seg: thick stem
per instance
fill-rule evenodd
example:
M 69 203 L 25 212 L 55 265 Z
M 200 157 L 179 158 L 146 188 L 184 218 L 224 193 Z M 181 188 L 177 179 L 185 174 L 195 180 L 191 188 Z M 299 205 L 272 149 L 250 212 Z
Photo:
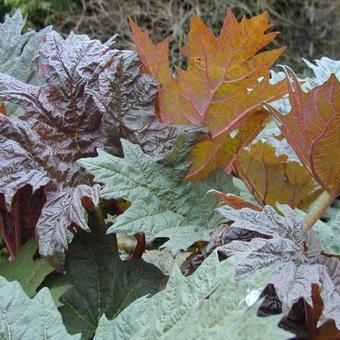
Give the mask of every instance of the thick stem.
M 146 246 L 145 234 L 143 233 L 136 233 L 134 235 L 137 241 L 137 244 L 134 251 L 133 252 L 129 257 L 130 260 L 143 258 L 142 257 L 142 256 L 145 250 Z
M 99 227 L 101 228 L 105 228 L 105 218 L 102 210 L 100 206 L 97 206 L 93 212 Z
M 328 192 L 329 191 L 324 191 L 318 198 L 314 203 L 311 209 L 306 216 L 303 221 L 303 225 L 305 230 L 308 230 L 312 228 L 317 221 L 331 204 L 335 201 L 337 195 L 333 195 Z

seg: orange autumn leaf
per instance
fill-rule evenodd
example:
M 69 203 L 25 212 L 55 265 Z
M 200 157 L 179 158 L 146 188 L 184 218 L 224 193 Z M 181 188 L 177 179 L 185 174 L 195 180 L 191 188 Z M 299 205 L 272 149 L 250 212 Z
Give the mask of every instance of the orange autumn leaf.
M 231 194 L 227 194 L 216 190 L 209 190 L 209 194 L 210 193 L 214 194 L 217 197 L 221 199 L 221 205 L 225 204 L 231 207 L 236 210 L 238 210 L 244 208 L 249 208 L 253 210 L 260 211 L 262 211 L 262 207 L 260 207 L 235 195 Z
M 0 103 L 0 114 L 2 114 L 6 115 L 7 113 L 6 108 L 4 103 Z
M 191 156 L 192 165 L 191 170 L 186 179 L 202 179 L 208 176 L 210 172 L 214 171 L 217 168 L 226 168 L 233 163 L 238 152 L 244 147 L 253 141 L 253 140 L 264 127 L 267 121 L 269 114 L 265 110 L 261 110 L 256 112 L 246 120 L 240 124 L 239 130 L 236 136 L 222 135 L 214 139 L 208 138 L 194 146 Z
M 228 11 L 218 39 L 196 15 L 192 16 L 189 35 L 188 44 L 183 50 L 188 62 L 187 70 L 176 68 L 176 76 L 173 76 L 169 67 L 168 54 L 168 39 L 158 44 L 153 44 L 147 33 L 141 31 L 130 18 L 130 25 L 135 44 L 135 50 L 140 56 L 146 72 L 154 76 L 161 83 L 157 104 L 158 116 L 161 122 L 190 125 L 202 125 L 208 127 L 210 131 L 210 137 L 197 146 L 193 152 L 193 167 L 188 177 L 194 179 L 205 177 L 212 171 L 218 167 L 226 165 L 226 160 L 222 158 L 226 154 L 224 151 L 230 141 L 230 132 L 235 129 L 239 129 L 247 120 L 254 124 L 250 117 L 262 111 L 262 102 L 269 102 L 280 98 L 287 90 L 286 80 L 274 85 L 269 84 L 269 69 L 283 52 L 285 48 L 281 48 L 258 53 L 276 37 L 279 32 L 272 32 L 266 33 L 271 26 L 268 22 L 268 14 L 264 13 L 249 19 L 244 17 L 239 23 L 230 10 Z M 249 143 L 255 136 L 254 132 L 264 122 L 260 120 L 250 128 L 244 129 L 248 132 L 239 135 L 233 142 L 237 144 L 243 144 L 244 139 Z
M 335 196 L 340 193 L 340 159 L 339 155 L 340 145 L 340 83 L 333 73 L 323 85 L 316 87 L 307 93 L 303 91 L 293 71 L 286 69 L 287 76 L 290 84 L 289 89 L 289 98 L 292 109 L 288 115 L 283 115 L 272 107 L 268 106 L 277 121 L 282 132 L 310 173 L 321 186 Z
M 250 146 L 250 150 L 243 149 L 238 156 L 234 166 L 239 177 L 242 179 L 259 202 L 271 205 L 275 207 L 276 203 L 287 204 L 292 207 L 307 208 L 319 195 L 321 190 L 316 188 L 316 184 L 310 176 L 307 170 L 296 161 L 288 161 L 287 155 L 281 155 L 277 156 L 275 153 L 275 148 L 269 144 L 264 142 L 258 142 Z

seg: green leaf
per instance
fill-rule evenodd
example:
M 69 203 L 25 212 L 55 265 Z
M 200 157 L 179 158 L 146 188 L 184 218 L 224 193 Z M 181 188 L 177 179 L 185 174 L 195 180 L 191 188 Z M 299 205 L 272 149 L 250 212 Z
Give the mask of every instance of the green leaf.
M 0 263 L 0 274 L 4 277 L 9 281 L 18 281 L 21 285 L 26 294 L 30 297 L 32 297 L 36 294 L 36 290 L 41 283 L 48 274 L 54 270 L 54 268 L 48 264 L 48 262 L 44 259 L 38 258 L 40 259 L 33 260 L 33 256 L 36 251 L 38 247 L 34 239 L 31 239 L 21 248 L 18 254 L 13 261 L 3 260 Z
M 130 234 L 144 232 L 148 242 L 156 237 L 174 237 L 174 235 L 180 235 L 175 242 L 171 242 L 167 245 L 174 254 L 180 249 L 185 249 L 196 241 L 207 239 L 208 231 L 218 225 L 222 218 L 219 214 L 214 211 L 220 201 L 215 196 L 207 193 L 208 190 L 213 189 L 228 193 L 238 193 L 232 183 L 231 177 L 221 170 L 217 171 L 204 181 L 196 182 L 188 182 L 184 178 L 189 169 L 189 164 L 177 161 L 177 164 L 173 155 L 171 162 L 163 164 L 156 163 L 149 155 L 143 153 L 140 147 L 123 139 L 124 158 L 115 157 L 99 149 L 97 158 L 80 159 L 79 164 L 95 177 L 95 181 L 102 184 L 101 197 L 105 199 L 122 198 L 132 202 L 131 207 L 125 212 L 117 217 L 107 232 L 124 232 Z M 181 149 L 180 154 L 181 160 L 185 153 Z
M 318 239 L 322 245 L 324 251 L 330 254 L 339 255 L 340 253 L 340 244 L 339 240 L 340 230 L 340 210 L 338 210 L 334 217 L 327 223 L 325 223 L 319 220 L 315 225 L 313 229 L 316 234 Z
M 309 68 L 313 71 L 314 75 L 303 80 L 303 86 L 302 84 L 304 90 L 309 91 L 317 86 L 321 85 L 327 81 L 333 72 L 339 81 L 340 79 L 340 60 L 334 60 L 327 57 L 323 57 L 319 60 L 314 60 L 315 64 L 314 64 L 307 60 L 303 58 L 302 59 Z
M 26 21 L 18 9 L 12 16 L 6 16 L 4 23 L 0 23 L 0 72 L 10 75 L 22 81 L 28 82 L 36 85 L 42 81 L 38 78 L 37 68 L 35 64 L 39 51 L 40 46 L 45 36 L 51 29 L 51 27 L 47 27 L 37 33 L 32 30 L 22 33 Z
M 27 340 L 49 339 L 54 340 L 80 339 L 80 335 L 76 335 L 72 336 L 67 333 L 63 324 L 62 319 L 55 305 L 47 288 L 43 288 L 33 299 L 29 299 L 24 292 L 18 282 L 9 282 L 4 278 L 0 276 L 0 338 L 10 340 L 14 339 Z
M 70 246 L 69 253 L 65 263 L 66 274 L 62 280 L 62 284 L 69 284 L 73 286 L 59 299 L 62 305 L 59 309 L 62 315 L 65 326 L 71 334 L 81 332 L 84 339 L 93 336 L 101 316 L 105 313 L 110 320 L 115 317 L 134 300 L 146 294 L 153 294 L 159 291 L 165 277 L 157 268 L 141 260 L 127 261 L 122 261 L 118 254 L 115 235 L 105 235 L 104 231 L 94 231 L 90 233 L 82 232 L 77 233 Z
M 194 274 L 188 277 L 183 276 L 176 265 L 173 270 L 165 289 L 152 297 L 142 297 L 125 309 L 115 320 L 109 321 L 105 316 L 101 317 L 95 340 L 114 339 L 190 339 L 278 339 L 287 337 L 287 333 L 277 327 L 280 316 L 265 318 L 256 317 L 257 301 L 260 294 L 266 285 L 274 268 L 263 272 L 250 281 L 235 282 L 233 278 L 237 259 L 233 257 L 220 263 L 216 251 L 203 262 L 203 263 Z

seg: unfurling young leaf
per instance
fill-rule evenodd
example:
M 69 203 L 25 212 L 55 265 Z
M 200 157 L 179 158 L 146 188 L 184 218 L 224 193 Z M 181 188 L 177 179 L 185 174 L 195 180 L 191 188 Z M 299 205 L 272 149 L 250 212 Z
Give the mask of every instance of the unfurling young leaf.
M 181 249 L 185 250 L 196 241 L 209 239 L 208 231 L 217 226 L 221 219 L 213 209 L 217 207 L 218 199 L 212 195 L 206 193 L 212 188 L 223 192 L 236 193 L 231 181 L 231 177 L 223 171 L 217 171 L 204 181 L 191 183 L 184 180 L 190 165 L 180 159 L 174 159 L 172 163 L 164 164 L 156 163 L 151 156 L 144 153 L 138 145 L 122 140 L 124 152 L 124 158 L 115 157 L 103 151 L 98 150 L 98 157 L 78 160 L 78 164 L 84 167 L 88 172 L 94 176 L 94 181 L 102 185 L 101 197 L 105 199 L 124 198 L 132 203 L 130 208 L 125 212 L 117 217 L 107 232 L 124 232 L 130 234 L 144 232 L 148 242 L 156 237 L 170 237 L 170 243 L 166 244 L 174 253 Z M 189 150 L 189 148 L 181 157 L 185 157 Z M 175 237 L 176 241 L 171 242 Z
M 136 52 L 140 55 L 146 72 L 154 76 L 161 84 L 158 100 L 158 116 L 161 122 L 183 124 L 198 124 L 208 127 L 210 131 L 210 138 L 195 147 L 193 151 L 193 166 L 188 176 L 191 180 L 206 177 L 218 167 L 225 167 L 233 158 L 235 151 L 234 147 L 229 147 L 230 142 L 237 145 L 242 145 L 251 141 L 262 126 L 266 113 L 262 111 L 262 102 L 269 102 L 280 98 L 287 90 L 285 81 L 273 85 L 269 84 L 269 69 L 283 52 L 283 48 L 257 53 L 267 45 L 277 36 L 277 32 L 266 33 L 271 26 L 268 22 L 268 14 L 264 13 L 250 19 L 243 17 L 239 24 L 231 11 L 228 11 L 218 39 L 196 15 L 192 16 L 189 35 L 188 44 L 183 50 L 188 62 L 187 70 L 177 68 L 175 78 L 171 73 L 168 63 L 168 39 L 155 46 L 147 34 L 141 31 L 131 19 L 130 24 L 134 40 Z M 240 133 L 231 142 L 230 133 L 235 129 L 241 129 Z
M 290 335 L 277 327 L 280 315 L 267 318 L 260 318 L 256 316 L 256 310 L 258 306 L 258 299 L 267 282 L 269 276 L 273 269 L 269 269 L 249 281 L 235 282 L 233 276 L 237 262 L 235 258 L 220 262 L 215 251 L 211 256 L 206 259 L 196 272 L 192 276 L 184 277 L 178 268 L 174 266 L 166 288 L 152 297 L 143 297 L 137 300 L 124 310 L 118 317 L 110 322 L 105 316 L 101 318 L 95 338 L 96 340 L 113 339 L 188 339 L 205 339 L 210 338 L 221 339 L 226 337 L 232 339 L 283 339 Z
M 265 237 L 254 237 L 248 242 L 235 240 L 218 249 L 223 254 L 228 256 L 246 252 L 250 254 L 237 265 L 236 274 L 238 278 L 246 277 L 259 270 L 273 263 L 279 263 L 279 268 L 269 281 L 273 284 L 278 297 L 282 304 L 283 313 L 287 315 L 294 304 L 303 298 L 309 306 L 313 308 L 312 289 L 313 285 L 318 285 L 320 292 L 320 296 L 323 302 L 323 312 L 318 323 L 320 327 L 329 320 L 333 320 L 340 331 L 340 261 L 336 258 L 328 258 L 321 254 L 322 250 L 312 231 L 306 231 L 303 227 L 302 218 L 298 215 L 287 205 L 282 205 L 283 217 L 270 206 L 265 206 L 262 212 L 246 208 L 234 210 L 226 206 L 219 209 L 220 213 L 229 221 L 233 221 L 230 228 L 240 228 L 259 233 Z
M 340 83 L 337 79 L 334 74 L 322 85 L 314 88 L 308 93 L 304 92 L 296 76 L 290 69 L 286 68 L 287 77 L 289 78 L 289 98 L 292 110 L 287 115 L 283 115 L 273 107 L 267 106 L 271 111 L 277 121 L 282 132 L 296 152 L 300 159 L 318 183 L 335 197 L 340 193 L 340 157 L 335 156 L 335 152 L 340 149 Z
M 18 282 L 9 282 L 4 278 L 0 276 L 0 337 L 7 340 L 16 339 L 30 340 L 31 339 L 43 340 L 44 339 L 57 340 L 80 339 L 80 334 L 71 336 L 66 332 L 65 327 L 62 322 L 62 318 L 53 302 L 50 294 L 47 288 L 43 288 L 33 299 L 29 299 L 22 289 Z

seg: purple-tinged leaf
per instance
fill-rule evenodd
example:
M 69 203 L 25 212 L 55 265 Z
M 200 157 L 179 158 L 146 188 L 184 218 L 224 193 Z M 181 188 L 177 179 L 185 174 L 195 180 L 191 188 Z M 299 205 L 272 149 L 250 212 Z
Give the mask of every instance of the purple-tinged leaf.
M 97 40 L 91 40 L 86 36 L 72 34 L 64 40 L 56 31 L 47 34 L 39 59 L 40 67 L 47 81 L 41 86 L 27 84 L 6 74 L 0 74 L 0 99 L 20 105 L 26 113 L 18 119 L 12 119 L 0 114 L 0 228 L 10 254 L 14 257 L 17 250 L 34 231 L 35 226 L 39 245 L 39 250 L 42 255 L 51 256 L 62 251 L 66 248 L 71 235 L 69 230 L 88 229 L 85 214 L 85 208 L 94 209 L 99 200 L 99 185 L 92 185 L 76 163 L 79 158 L 95 156 L 98 147 L 116 155 L 122 155 L 120 137 L 123 136 L 138 143 L 157 160 L 165 158 L 174 147 L 179 135 L 185 135 L 189 143 L 193 143 L 206 132 L 199 127 L 168 126 L 158 123 L 154 110 L 154 100 L 157 90 L 157 86 L 152 78 L 140 73 L 141 64 L 136 54 L 130 51 L 120 51 L 112 49 L 114 37 L 104 44 Z M 18 193 L 25 189 L 25 196 Z
M 279 206 L 283 213 L 283 217 L 271 207 L 266 205 L 262 211 L 253 210 L 248 208 L 236 210 L 226 207 L 219 208 L 220 213 L 229 221 L 234 221 L 229 228 L 238 230 L 242 228 L 270 236 L 267 240 L 259 236 L 248 241 L 233 241 L 220 247 L 219 252 L 225 257 L 245 252 L 250 253 L 238 265 L 236 271 L 236 277 L 240 279 L 266 267 L 275 262 L 280 264 L 279 270 L 270 280 L 282 304 L 282 312 L 287 315 L 295 303 L 297 303 L 302 297 L 309 306 L 313 308 L 313 285 L 318 286 L 323 304 L 323 312 L 318 323 L 318 327 L 323 325 L 329 320 L 334 320 L 337 327 L 340 331 L 340 296 L 339 292 L 340 262 L 337 258 L 327 258 L 321 254 L 322 250 L 320 244 L 311 231 L 304 231 L 301 217 L 288 206 L 283 205 Z

